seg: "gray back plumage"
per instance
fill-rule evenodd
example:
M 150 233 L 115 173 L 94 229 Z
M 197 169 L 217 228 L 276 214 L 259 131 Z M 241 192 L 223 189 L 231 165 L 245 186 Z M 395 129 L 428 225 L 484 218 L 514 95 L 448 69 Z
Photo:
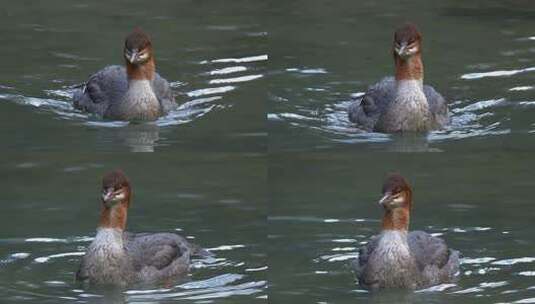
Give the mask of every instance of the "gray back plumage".
M 187 240 L 180 236 L 172 233 L 155 233 L 157 234 L 143 233 L 139 234 L 125 233 L 125 249 L 127 254 L 131 259 L 134 265 L 134 269 L 140 273 L 140 281 L 156 281 L 179 275 L 185 274 L 189 268 L 191 253 L 192 255 L 192 247 Z
M 449 255 L 449 251 L 445 241 L 440 238 L 434 237 L 422 231 L 414 231 L 409 233 L 407 239 L 411 252 L 415 259 L 420 270 L 423 271 L 425 267 L 434 266 L 441 268 L 448 262 Z
M 432 114 L 437 124 L 441 126 L 444 126 L 449 123 L 449 117 L 447 103 L 443 96 L 435 90 L 432 86 L 424 85 L 424 93 L 428 102 L 430 111 Z
M 357 273 L 360 273 L 362 270 L 367 264 L 371 254 L 373 253 L 378 244 L 379 238 L 378 234 L 377 236 L 372 236 L 368 242 L 363 246 L 359 249 L 358 262 L 355 266 L 358 266 Z

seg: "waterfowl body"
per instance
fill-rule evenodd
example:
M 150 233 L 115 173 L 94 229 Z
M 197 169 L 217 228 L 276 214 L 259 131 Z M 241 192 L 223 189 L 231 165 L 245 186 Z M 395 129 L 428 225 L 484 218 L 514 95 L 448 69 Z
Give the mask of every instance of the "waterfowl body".
M 155 120 L 159 117 L 166 114 L 177 106 L 168 82 L 155 72 L 155 60 L 151 41 L 148 35 L 141 30 L 137 28 L 126 38 L 124 49 L 124 55 L 126 62 L 126 67 L 114 65 L 106 67 L 91 76 L 82 89 L 75 92 L 73 97 L 74 107 L 89 113 L 93 113 L 106 119 L 130 121 L 148 121 Z
M 421 56 L 422 46 L 422 36 L 416 27 L 412 24 L 406 24 L 395 32 L 393 50 L 395 66 L 395 76 L 385 78 L 368 89 L 366 93 L 349 106 L 348 112 L 349 120 L 363 130 L 387 133 L 422 132 L 443 128 L 449 121 L 449 113 L 446 101 L 433 87 L 423 84 L 423 64 Z
M 195 255 L 202 256 L 210 255 L 210 253 L 196 245 L 192 244 L 182 237 L 173 233 L 147 233 L 133 234 L 125 231 L 128 208 L 131 200 L 131 189 L 129 181 L 121 171 L 113 171 L 103 176 L 102 201 L 100 220 L 95 238 L 89 246 L 86 253 L 83 257 L 76 277 L 77 281 L 87 282 L 98 285 L 115 285 L 124 286 L 135 283 L 155 283 L 168 281 L 186 274 L 189 270 L 191 257 Z
M 366 289 L 399 288 L 413 289 L 429 287 L 435 285 L 454 281 L 459 273 L 459 252 L 448 248 L 444 240 L 422 231 L 416 231 L 408 232 L 410 213 L 412 202 L 412 191 L 406 180 L 398 174 L 391 174 L 387 179 L 383 187 L 383 197 L 379 202 L 384 208 L 381 233 L 371 238 L 369 242 L 359 250 L 359 256 L 354 265 L 359 284 Z

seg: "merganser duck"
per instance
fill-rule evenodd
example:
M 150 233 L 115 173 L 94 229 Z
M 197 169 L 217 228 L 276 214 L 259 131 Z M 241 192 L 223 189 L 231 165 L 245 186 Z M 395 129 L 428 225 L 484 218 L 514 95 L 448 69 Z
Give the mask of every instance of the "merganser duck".
M 411 289 L 424 288 L 443 283 L 454 281 L 459 273 L 459 251 L 448 249 L 444 240 L 430 235 L 422 231 L 415 231 L 408 233 L 410 212 L 412 204 L 412 191 L 410 185 L 401 175 L 395 173 L 388 176 L 383 186 L 383 196 L 378 203 L 384 208 L 384 214 L 382 222 L 382 230 L 380 234 L 371 238 L 369 242 L 360 249 L 358 258 L 354 264 L 359 284 L 364 288 L 374 290 L 384 288 L 402 288 Z
M 95 285 L 111 285 L 124 286 L 135 283 L 156 283 L 166 282 L 186 274 L 189 269 L 191 256 L 211 256 L 209 252 L 196 245 L 189 243 L 185 238 L 173 233 L 148 233 L 134 234 L 125 231 L 127 218 L 127 211 L 130 205 L 132 193 L 129 181 L 122 171 L 116 170 L 105 175 L 102 182 L 101 207 L 100 220 L 96 235 L 83 257 L 76 277 L 77 281 L 86 282 Z
M 362 130 L 386 133 L 417 132 L 423 132 L 443 128 L 449 121 L 449 113 L 446 101 L 434 88 L 428 85 L 423 85 L 423 65 L 421 56 L 422 48 L 422 35 L 414 24 L 408 23 L 399 28 L 394 34 L 393 51 L 395 66 L 395 77 L 387 77 L 369 88 L 365 94 L 348 108 L 349 120 L 358 125 Z
M 124 57 L 126 61 L 126 68 L 116 65 L 106 67 L 91 76 L 83 88 L 75 92 L 73 96 L 74 102 L 74 107 L 87 112 L 94 113 L 106 119 L 130 121 L 153 121 L 177 107 L 174 97 L 168 82 L 155 72 L 155 63 L 151 38 L 139 28 L 135 28 L 127 37 L 124 46 Z

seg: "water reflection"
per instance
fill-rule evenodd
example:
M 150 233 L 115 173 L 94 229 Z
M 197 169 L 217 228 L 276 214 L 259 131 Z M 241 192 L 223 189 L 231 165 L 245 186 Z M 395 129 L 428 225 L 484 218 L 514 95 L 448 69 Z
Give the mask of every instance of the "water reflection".
M 117 141 L 122 142 L 125 146 L 129 147 L 131 152 L 154 152 L 154 148 L 159 139 L 160 127 L 156 124 L 149 123 L 137 124 L 110 123 L 106 125 L 110 127 L 113 125 L 120 125 L 115 129 L 111 129 L 101 133 L 104 138 L 108 134 L 112 137 L 108 140 L 103 138 L 102 142 L 113 141 Z M 105 123 L 93 123 L 89 122 L 86 124 L 94 126 L 102 126 L 107 124 Z

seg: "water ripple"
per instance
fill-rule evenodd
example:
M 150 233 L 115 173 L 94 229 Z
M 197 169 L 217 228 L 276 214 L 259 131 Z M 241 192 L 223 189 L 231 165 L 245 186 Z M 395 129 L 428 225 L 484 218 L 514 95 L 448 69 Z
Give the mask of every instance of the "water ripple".
M 232 83 L 245 82 L 250 81 L 261 78 L 264 76 L 260 74 L 255 74 L 257 75 L 249 75 L 231 78 L 219 79 L 213 79 L 209 81 L 209 84 L 215 84 Z
M 242 279 L 242 275 L 230 274 L 226 274 L 202 281 L 180 285 L 173 289 L 168 289 L 150 290 L 146 293 L 135 291 L 131 291 L 127 292 L 129 301 L 150 300 L 163 300 L 176 299 L 199 300 L 204 300 L 218 298 L 223 298 L 236 295 L 249 295 L 262 292 L 267 285 L 266 281 L 248 282 L 232 285 L 230 284 Z M 179 291 L 175 291 L 175 289 L 186 289 Z
M 462 75 L 461 78 L 462 79 L 468 80 L 484 78 L 489 77 L 507 77 L 522 73 L 531 72 L 531 71 L 535 71 L 535 67 L 530 67 L 528 68 L 519 69 L 511 70 L 502 70 L 486 72 L 478 73 L 471 73 Z
M 501 260 L 495 261 L 491 263 L 494 265 L 514 265 L 520 263 L 530 263 L 535 262 L 535 257 L 523 257 L 521 258 L 516 258 Z
M 201 61 L 201 64 L 214 63 L 246 63 L 250 62 L 267 61 L 268 59 L 268 55 L 257 55 L 253 56 L 250 56 L 238 58 L 226 58 Z
M 247 70 L 247 67 L 243 66 L 231 66 L 233 67 L 228 67 L 220 69 L 216 69 L 209 72 L 210 75 L 224 75 L 232 73 L 242 72 Z
M 55 254 L 47 256 L 35 258 L 34 261 L 37 263 L 45 263 L 51 260 L 51 259 L 67 257 L 74 256 L 81 256 L 85 255 L 85 252 L 66 252 L 68 253 L 63 253 Z

